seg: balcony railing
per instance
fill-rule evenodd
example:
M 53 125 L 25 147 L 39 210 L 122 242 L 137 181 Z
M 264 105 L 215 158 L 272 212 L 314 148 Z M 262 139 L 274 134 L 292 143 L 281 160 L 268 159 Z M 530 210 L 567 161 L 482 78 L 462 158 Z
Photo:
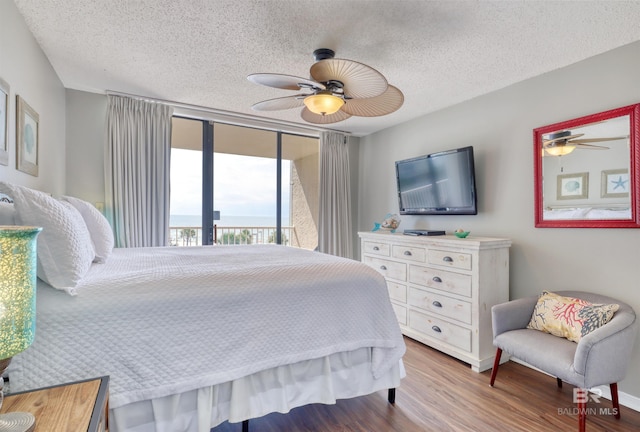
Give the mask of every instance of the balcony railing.
M 244 245 L 249 244 L 257 244 L 276 243 L 276 227 L 236 227 L 228 226 L 222 227 L 218 226 L 216 229 L 216 243 L 225 245 L 232 244 Z M 202 245 L 202 229 L 199 227 L 169 227 L 169 240 L 171 246 L 197 246 Z M 281 228 L 282 235 L 281 244 L 289 246 L 298 246 L 299 242 L 296 235 L 295 227 L 288 226 Z

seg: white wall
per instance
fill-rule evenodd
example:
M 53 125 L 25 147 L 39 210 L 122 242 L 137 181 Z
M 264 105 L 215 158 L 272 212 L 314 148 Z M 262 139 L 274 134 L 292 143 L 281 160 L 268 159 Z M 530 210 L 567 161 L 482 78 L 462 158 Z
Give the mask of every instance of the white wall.
M 67 144 L 66 164 L 67 168 L 66 185 L 66 193 L 93 203 L 105 202 L 104 159 L 105 129 L 107 102 L 107 96 L 75 90 L 66 90 L 67 120 L 66 130 Z
M 471 231 L 471 235 L 507 237 L 513 240 L 510 256 L 510 294 L 513 299 L 538 294 L 542 290 L 576 289 L 606 294 L 628 303 L 640 313 L 640 229 L 534 229 L 533 151 L 533 129 L 542 126 L 640 102 L 638 75 L 640 68 L 640 43 L 635 43 L 621 48 L 414 120 L 361 139 L 360 143 L 359 202 L 359 230 L 368 230 L 388 212 L 399 212 L 395 192 L 394 161 L 436 151 L 472 145 L 475 149 L 479 212 L 477 216 L 403 216 L 400 229 L 418 228 L 454 230 L 461 227 Z M 630 371 L 620 386 L 621 391 L 640 399 L 640 340 L 636 340 Z
M 0 180 L 21 184 L 57 195 L 64 193 L 65 179 L 65 90 L 48 60 L 28 29 L 22 17 L 11 0 L 0 0 L 0 75 L 10 86 L 9 125 L 9 166 L 0 166 Z M 35 177 L 16 170 L 16 94 L 21 96 L 39 115 L 39 175 Z

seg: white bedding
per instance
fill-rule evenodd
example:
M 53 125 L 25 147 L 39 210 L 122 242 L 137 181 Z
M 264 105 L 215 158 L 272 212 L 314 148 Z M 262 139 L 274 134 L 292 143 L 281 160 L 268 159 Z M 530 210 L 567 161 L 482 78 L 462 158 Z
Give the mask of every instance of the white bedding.
M 618 220 L 632 219 L 631 209 L 627 208 L 618 209 L 594 208 L 586 207 L 584 208 L 577 208 L 555 209 L 545 210 L 543 216 L 543 220 L 564 220 L 568 219 L 577 220 L 607 220 L 611 219 Z
M 36 340 L 31 347 L 14 358 L 9 370 L 12 392 L 104 375 L 110 375 L 110 408 L 114 409 L 132 403 L 181 393 L 226 382 L 271 368 L 366 347 L 371 347 L 372 376 L 378 378 L 397 365 L 406 349 L 389 300 L 384 279 L 375 271 L 358 262 L 318 253 L 276 245 L 222 246 L 116 249 L 105 264 L 94 264 L 71 296 L 38 281 Z

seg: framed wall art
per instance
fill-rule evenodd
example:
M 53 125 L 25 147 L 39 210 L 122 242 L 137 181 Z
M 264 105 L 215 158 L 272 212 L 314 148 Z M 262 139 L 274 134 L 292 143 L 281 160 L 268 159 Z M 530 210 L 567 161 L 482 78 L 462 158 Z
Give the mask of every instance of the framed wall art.
M 16 122 L 17 126 L 16 139 L 16 144 L 17 150 L 16 154 L 17 162 L 17 169 L 34 176 L 38 176 L 39 131 L 39 114 L 33 109 L 18 95 L 16 98 Z
M 8 165 L 8 146 L 9 138 L 8 134 L 9 116 L 9 106 L 10 98 L 9 100 L 10 89 L 9 84 L 0 77 L 0 165 Z
M 588 172 L 582 172 L 584 173 L 567 174 L 557 175 L 557 199 L 560 200 L 583 199 L 588 198 Z
M 603 170 L 601 180 L 601 198 L 624 198 L 629 196 L 629 190 L 630 186 L 628 169 L 615 169 L 611 170 Z

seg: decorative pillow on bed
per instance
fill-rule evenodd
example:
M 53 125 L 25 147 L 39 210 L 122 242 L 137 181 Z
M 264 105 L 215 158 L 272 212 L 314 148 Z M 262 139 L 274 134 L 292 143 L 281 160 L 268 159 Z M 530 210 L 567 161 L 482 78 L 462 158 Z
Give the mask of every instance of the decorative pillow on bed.
M 9 183 L 0 182 L 0 191 L 6 193 L 13 198 L 16 212 L 16 223 L 24 225 L 39 226 L 43 228 L 37 240 L 37 251 L 39 271 L 38 276 L 52 286 L 73 293 L 73 289 L 89 269 L 95 256 L 89 232 L 79 212 L 72 205 L 56 200 L 45 193 Z
M 62 200 L 67 201 L 79 211 L 89 231 L 95 252 L 95 257 L 94 262 L 99 263 L 104 263 L 113 250 L 114 244 L 114 236 L 110 225 L 108 221 L 100 211 L 88 202 L 80 199 L 68 196 L 63 196 Z
M 614 314 L 619 308 L 619 304 L 593 304 L 584 300 L 568 297 L 564 297 L 554 293 L 545 291 L 540 295 L 527 328 L 543 331 L 559 337 L 563 337 L 575 342 L 579 342 L 581 338 L 610 321 Z

